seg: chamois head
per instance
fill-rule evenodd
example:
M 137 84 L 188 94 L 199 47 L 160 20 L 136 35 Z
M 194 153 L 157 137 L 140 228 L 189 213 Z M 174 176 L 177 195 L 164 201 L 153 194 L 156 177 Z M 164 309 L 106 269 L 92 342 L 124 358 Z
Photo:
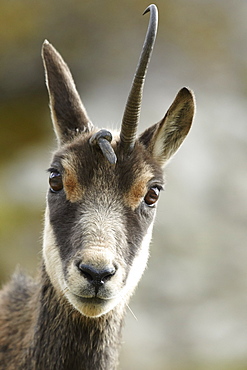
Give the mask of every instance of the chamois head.
M 153 47 L 157 28 L 157 8 L 152 4 L 146 11 L 150 11 L 150 21 L 142 52 L 125 109 L 120 134 L 114 134 L 106 130 L 97 128 L 93 126 L 80 99 L 70 72 L 62 58 L 49 42 L 44 41 L 42 53 L 46 74 L 46 81 L 49 94 L 52 119 L 58 143 L 58 148 L 53 157 L 49 171 L 49 188 L 47 199 L 43 252 L 46 270 L 57 293 L 84 316 L 97 317 L 107 313 L 117 306 L 120 310 L 126 303 L 133 292 L 146 266 L 153 223 L 159 193 L 163 186 L 162 170 L 165 164 L 181 145 L 191 126 L 194 110 L 193 94 L 186 87 L 180 90 L 171 106 L 162 120 L 149 128 L 137 138 L 136 134 L 139 118 L 142 92 L 146 71 Z

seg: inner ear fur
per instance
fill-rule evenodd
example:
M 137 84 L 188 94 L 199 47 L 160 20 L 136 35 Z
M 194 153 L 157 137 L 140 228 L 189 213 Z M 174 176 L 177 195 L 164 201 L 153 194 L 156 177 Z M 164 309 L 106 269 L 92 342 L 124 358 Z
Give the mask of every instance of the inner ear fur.
M 141 135 L 139 139 L 146 147 L 150 151 L 152 156 L 156 160 L 162 165 L 166 164 L 168 160 L 172 157 L 179 148 L 190 130 L 194 114 L 195 104 L 193 93 L 188 89 L 184 87 L 178 93 L 163 119 L 159 122 L 149 128 Z
M 65 143 L 71 140 L 74 136 L 80 132 L 89 131 L 92 127 L 90 121 L 76 89 L 76 87 L 69 69 L 61 56 L 51 44 L 47 40 L 43 43 L 42 54 L 46 77 L 46 83 L 49 95 L 51 114 L 54 128 L 59 144 Z

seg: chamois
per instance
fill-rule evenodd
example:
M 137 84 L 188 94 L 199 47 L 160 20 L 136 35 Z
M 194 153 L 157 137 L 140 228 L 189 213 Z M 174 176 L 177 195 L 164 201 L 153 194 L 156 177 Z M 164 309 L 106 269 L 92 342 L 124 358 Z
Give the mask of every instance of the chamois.
M 97 128 L 91 123 L 77 91 L 69 69 L 60 55 L 48 41 L 43 42 L 42 52 L 53 125 L 58 144 L 49 168 L 49 185 L 43 239 L 43 254 L 38 276 L 35 280 L 20 272 L 15 273 L 11 281 L 4 286 L 0 294 L 0 368 L 11 370 L 21 369 L 70 370 L 112 370 L 118 367 L 118 353 L 121 342 L 121 331 L 127 304 L 145 269 L 149 253 L 149 246 L 159 193 L 163 186 L 163 167 L 180 146 L 190 129 L 194 112 L 194 98 L 190 90 L 182 88 L 162 120 L 147 129 L 137 138 L 137 128 L 139 119 L 143 86 L 157 31 L 158 14 L 156 6 L 151 4 L 144 13 L 150 12 L 150 19 L 145 40 L 123 116 L 120 134 Z

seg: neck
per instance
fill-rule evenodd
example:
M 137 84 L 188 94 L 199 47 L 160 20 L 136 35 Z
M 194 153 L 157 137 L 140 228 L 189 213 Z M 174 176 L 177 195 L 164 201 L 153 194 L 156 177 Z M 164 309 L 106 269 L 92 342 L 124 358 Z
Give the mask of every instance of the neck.
M 98 318 L 89 318 L 82 315 L 71 306 L 64 298 L 60 298 L 53 287 L 47 274 L 43 267 L 41 290 L 38 292 L 39 308 L 35 316 L 34 332 L 32 340 L 31 351 L 29 358 L 33 358 L 34 363 L 40 368 L 53 369 L 53 368 L 64 369 L 81 369 L 85 370 L 94 369 L 103 370 L 107 369 L 111 370 L 116 369 L 118 361 L 118 351 L 121 339 L 121 330 L 123 322 L 124 311 L 123 307 L 118 307 L 109 313 Z M 32 368 L 27 359 L 26 369 Z

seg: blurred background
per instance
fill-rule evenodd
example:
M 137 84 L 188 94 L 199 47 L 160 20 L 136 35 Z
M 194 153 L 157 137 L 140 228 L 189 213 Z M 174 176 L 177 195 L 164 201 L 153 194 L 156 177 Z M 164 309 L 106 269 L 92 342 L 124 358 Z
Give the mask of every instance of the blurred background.
M 246 170 L 247 148 L 247 2 L 239 0 L 156 0 L 159 11 L 159 31 L 145 86 L 140 131 L 162 118 L 180 87 L 187 86 L 194 90 L 197 101 L 197 112 L 193 127 L 182 148 L 166 169 L 167 186 L 161 197 L 155 226 L 149 266 L 130 304 L 137 319 L 129 312 L 126 319 L 120 369 L 153 370 L 233 369 L 238 370 L 247 369 L 247 248 L 246 244 L 247 198 Z M 1 0 L 0 7 L 0 279 L 3 284 L 19 264 L 34 275 L 41 256 L 43 215 L 47 182 L 46 171 L 55 142 L 52 130 L 42 63 L 40 54 L 43 41 L 46 37 L 60 52 L 70 66 L 82 99 L 94 124 L 102 127 L 119 128 L 125 103 L 144 39 L 149 17 L 140 15 L 150 2 L 145 0 L 102 0 L 86 1 Z

